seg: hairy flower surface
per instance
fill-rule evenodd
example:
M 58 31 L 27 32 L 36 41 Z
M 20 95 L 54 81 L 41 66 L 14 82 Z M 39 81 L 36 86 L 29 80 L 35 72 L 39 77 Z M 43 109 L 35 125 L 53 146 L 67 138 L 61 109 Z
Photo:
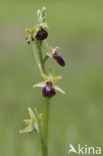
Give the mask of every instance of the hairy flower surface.
M 46 82 L 46 84 L 42 89 L 42 96 L 47 97 L 45 98 L 50 98 L 56 95 L 56 91 L 54 87 L 52 86 L 52 82 Z
M 53 53 L 53 58 L 56 60 L 58 64 L 64 67 L 65 66 L 65 62 L 62 56 L 60 55 L 55 51 L 54 55 Z
M 48 36 L 48 32 L 46 30 L 42 29 L 38 31 L 35 37 L 36 37 L 37 40 L 43 40 L 47 38 Z

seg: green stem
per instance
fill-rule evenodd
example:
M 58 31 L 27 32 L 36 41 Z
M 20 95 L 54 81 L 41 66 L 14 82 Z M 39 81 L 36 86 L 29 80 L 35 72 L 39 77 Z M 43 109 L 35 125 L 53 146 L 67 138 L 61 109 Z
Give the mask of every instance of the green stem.
M 46 142 L 44 138 L 44 137 L 41 125 L 38 115 L 38 113 L 36 109 L 34 109 L 35 114 L 38 122 L 39 132 L 39 134 L 41 142 L 42 152 L 42 156 L 46 156 L 47 155 L 46 152 L 47 154 L 47 149 Z
M 42 147 L 42 156 L 48 156 L 48 123 L 49 119 L 48 121 L 49 117 L 49 106 L 50 104 L 49 99 L 45 99 L 44 109 L 43 116 L 43 142 L 41 143 Z
M 43 61 L 44 61 L 44 65 L 45 63 L 48 59 L 50 57 L 46 55 Z
M 41 140 L 42 154 L 42 156 L 48 156 L 48 126 L 49 112 L 49 106 L 50 104 L 49 99 L 45 99 L 44 109 L 43 116 L 43 122 L 42 133 L 39 133 L 43 135 L 40 136 Z M 38 49 L 40 61 L 42 72 L 46 74 L 45 65 L 44 66 L 45 63 L 43 59 L 42 52 L 42 42 L 40 41 L 36 41 L 36 44 Z
M 43 119 L 44 117 L 43 128 L 44 134 L 44 138 L 47 138 L 48 128 L 47 124 L 48 126 L 48 121 L 49 111 L 49 106 L 50 104 L 49 99 L 45 99 L 45 105 L 44 110 L 44 114 Z
M 42 42 L 40 41 L 36 41 L 36 44 L 38 49 L 40 60 L 41 66 L 43 73 L 46 73 L 45 69 L 44 64 L 42 53 Z
M 49 99 L 45 99 L 44 109 L 43 116 L 43 129 L 44 137 L 46 144 L 46 151 L 47 153 L 43 156 L 47 156 L 48 154 L 48 128 L 49 114 L 49 107 L 50 103 Z M 45 150 L 45 149 L 44 148 L 44 150 Z

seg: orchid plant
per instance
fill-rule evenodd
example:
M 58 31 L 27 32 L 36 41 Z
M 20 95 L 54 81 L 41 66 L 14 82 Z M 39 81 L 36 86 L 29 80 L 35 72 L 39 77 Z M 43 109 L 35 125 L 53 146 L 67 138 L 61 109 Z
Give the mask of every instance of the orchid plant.
M 56 91 L 58 91 L 62 93 L 62 94 L 66 94 L 65 93 L 57 84 L 58 81 L 62 79 L 63 78 L 59 75 L 60 76 L 54 76 L 53 72 L 52 67 L 49 67 L 48 73 L 46 70 L 45 66 L 46 62 L 49 58 L 52 59 L 52 58 L 62 67 L 66 66 L 65 65 L 65 62 L 62 56 L 58 54 L 59 47 L 52 48 L 47 42 L 46 40 L 48 36 L 48 25 L 46 21 L 46 8 L 44 7 L 40 10 L 39 8 L 37 11 L 37 23 L 32 29 L 26 28 L 26 34 L 27 32 L 26 40 L 28 44 L 32 44 L 35 58 L 37 64 L 40 71 L 41 79 L 42 77 L 42 82 L 38 82 L 38 83 L 33 85 L 33 88 L 39 87 L 43 89 L 41 90 L 42 94 L 42 97 L 43 95 L 45 101 L 43 113 L 40 113 L 40 115 L 35 107 L 33 110 L 30 108 L 28 108 L 28 110 L 30 115 L 30 119 L 23 120 L 27 125 L 26 129 L 20 130 L 20 133 L 29 133 L 34 132 L 38 134 L 40 138 L 41 142 L 42 154 L 42 156 L 48 156 L 48 138 L 47 140 L 48 128 L 49 111 L 49 107 L 50 103 L 52 97 L 56 95 Z M 44 57 L 43 55 L 43 51 L 42 46 L 44 43 L 47 52 L 46 52 Z

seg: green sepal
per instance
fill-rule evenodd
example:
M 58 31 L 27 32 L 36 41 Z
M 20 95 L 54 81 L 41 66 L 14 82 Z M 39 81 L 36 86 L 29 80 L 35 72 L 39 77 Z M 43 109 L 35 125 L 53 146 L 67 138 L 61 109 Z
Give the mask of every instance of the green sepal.
M 50 65 L 49 68 L 49 76 L 45 75 L 47 74 L 41 73 L 41 75 L 44 80 L 45 81 L 50 81 L 54 83 L 55 83 L 62 79 L 62 76 L 58 75 L 60 76 L 57 76 L 53 77 L 54 72 L 52 68 L 51 67 Z M 44 83 L 42 82 L 39 83 L 34 85 L 33 87 L 43 87 L 44 84 L 45 86 L 45 82 Z
M 56 85 L 54 85 L 55 89 L 63 94 L 65 94 L 65 91 L 58 86 Z
M 28 108 L 29 114 L 31 118 L 31 119 L 35 119 L 35 115 L 31 108 Z
M 47 23 L 41 23 L 40 26 L 41 27 L 45 29 L 48 29 L 48 27 Z
M 24 129 L 19 131 L 20 134 L 25 133 L 32 132 L 33 131 L 33 127 L 34 126 L 30 125 Z
M 33 88 L 40 87 L 41 88 L 45 86 L 45 82 L 41 82 L 39 83 L 38 83 L 34 85 L 33 84 Z
M 31 34 L 32 32 L 32 30 L 28 28 L 25 29 L 26 33 Z
M 62 79 L 62 76 L 57 76 L 52 78 L 53 82 L 54 83 L 55 83 Z
M 45 82 L 46 81 L 48 80 L 48 76 L 46 74 L 42 73 L 41 74 L 41 75 Z
M 32 124 L 32 120 L 30 119 L 25 119 L 24 122 L 28 125 Z
M 34 35 L 37 31 L 37 28 L 35 27 L 33 27 L 32 32 Z

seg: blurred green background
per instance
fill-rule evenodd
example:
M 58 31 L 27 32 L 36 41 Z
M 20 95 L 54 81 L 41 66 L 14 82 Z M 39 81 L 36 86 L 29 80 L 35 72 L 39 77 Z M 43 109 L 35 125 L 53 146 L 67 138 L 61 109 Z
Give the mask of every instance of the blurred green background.
M 47 7 L 49 30 L 49 35 L 48 42 L 53 46 L 60 46 L 61 50 L 60 54 L 63 55 L 66 62 L 66 68 L 61 68 L 53 59 L 51 62 L 55 68 L 55 73 L 63 76 L 63 80 L 58 83 L 66 92 L 65 96 L 57 92 L 57 96 L 52 99 L 51 104 L 49 128 L 49 156 L 67 156 L 70 143 L 77 147 L 78 144 L 92 146 L 103 146 L 103 69 L 103 0 L 61 0 L 52 1 L 46 0 L 39 1 L 34 0 L 30 1 L 10 1 L 0 1 L 0 155 L 5 156 L 41 156 L 40 142 L 37 136 L 33 134 L 20 135 L 18 131 L 26 126 L 22 121 L 24 119 L 29 118 L 27 107 L 37 107 L 41 113 L 43 107 L 42 98 L 40 89 L 33 89 L 32 85 L 40 81 L 41 81 L 40 75 L 33 56 L 32 46 L 26 44 L 25 37 L 25 27 L 32 27 L 36 21 L 36 10 L 43 6 Z

